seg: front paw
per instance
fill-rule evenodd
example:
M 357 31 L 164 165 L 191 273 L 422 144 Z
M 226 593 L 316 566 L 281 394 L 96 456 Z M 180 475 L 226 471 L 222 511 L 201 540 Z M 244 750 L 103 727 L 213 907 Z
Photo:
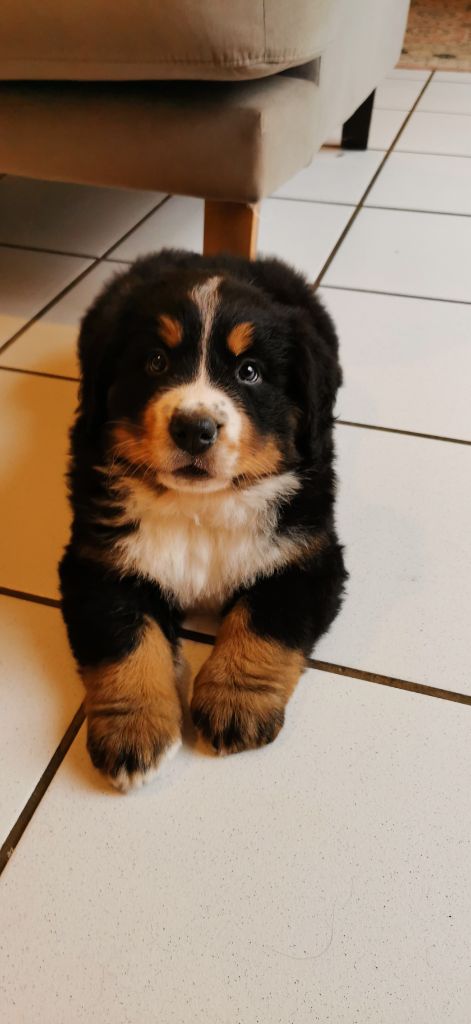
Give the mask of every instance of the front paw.
M 236 678 L 234 673 L 228 673 L 223 681 L 218 671 L 213 671 L 210 657 L 196 678 L 191 706 L 193 722 L 207 742 L 219 753 L 232 753 L 255 748 L 271 743 L 277 736 L 284 724 L 285 702 L 276 685 L 269 680 Z
M 88 709 L 88 727 L 87 746 L 93 765 L 103 773 L 114 787 L 125 793 L 149 783 L 161 768 L 164 761 L 171 759 L 181 744 L 180 720 L 178 714 L 173 722 L 162 720 L 158 707 L 137 709 L 129 708 L 98 707 Z

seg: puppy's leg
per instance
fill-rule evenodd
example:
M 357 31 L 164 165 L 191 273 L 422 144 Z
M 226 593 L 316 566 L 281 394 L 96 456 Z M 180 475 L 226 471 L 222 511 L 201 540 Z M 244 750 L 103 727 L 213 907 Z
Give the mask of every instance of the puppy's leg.
M 86 691 L 85 706 L 88 723 L 88 748 L 93 764 L 106 775 L 111 783 L 124 792 L 151 780 L 164 758 L 171 756 L 181 743 L 181 709 L 175 683 L 177 648 L 171 613 L 162 596 L 134 580 L 113 578 L 100 566 L 76 557 L 68 552 L 61 563 L 62 607 L 72 648 L 77 659 Z
M 224 619 L 211 655 L 196 677 L 192 701 L 193 720 L 204 736 L 217 751 L 234 752 L 273 742 L 283 725 L 286 705 L 303 670 L 305 657 L 321 634 L 327 629 L 339 608 L 345 575 L 340 548 L 334 547 L 311 566 L 292 566 L 270 578 L 262 580 L 240 597 Z
M 220 629 L 214 649 L 196 677 L 191 707 L 194 723 L 217 751 L 233 752 L 268 743 L 275 739 L 283 724 L 285 706 L 302 671 L 304 659 L 301 652 L 290 649 L 274 639 L 261 636 L 254 631 L 248 607 L 244 601 L 240 601 L 225 618 Z

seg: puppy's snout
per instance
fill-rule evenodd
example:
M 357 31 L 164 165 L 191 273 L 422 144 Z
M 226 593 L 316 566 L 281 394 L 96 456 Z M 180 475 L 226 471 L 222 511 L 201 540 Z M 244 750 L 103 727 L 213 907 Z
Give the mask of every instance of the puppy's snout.
M 177 447 L 190 454 L 194 455 L 203 453 L 213 445 L 218 435 L 218 425 L 212 417 L 206 414 L 196 413 L 175 412 L 171 419 L 169 427 L 170 434 Z

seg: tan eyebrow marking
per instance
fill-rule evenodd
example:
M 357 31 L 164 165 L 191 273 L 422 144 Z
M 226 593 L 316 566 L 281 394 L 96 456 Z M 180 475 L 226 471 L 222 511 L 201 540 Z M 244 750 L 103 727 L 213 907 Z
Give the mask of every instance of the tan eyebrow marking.
M 243 322 L 236 325 L 230 332 L 227 338 L 227 345 L 230 351 L 236 356 L 240 355 L 252 344 L 254 327 L 253 323 L 247 322 Z
M 161 314 L 159 317 L 159 328 L 162 339 L 167 346 L 173 349 L 181 343 L 183 336 L 183 326 L 180 321 L 166 314 Z

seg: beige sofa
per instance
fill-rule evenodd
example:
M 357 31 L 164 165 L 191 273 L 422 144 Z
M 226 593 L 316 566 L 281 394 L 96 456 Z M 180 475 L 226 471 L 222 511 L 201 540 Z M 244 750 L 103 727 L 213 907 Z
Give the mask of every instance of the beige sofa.
M 122 5 L 110 0 L 3 0 L 0 39 L 0 170 L 13 174 L 58 180 L 149 189 L 203 197 L 206 202 L 205 249 L 210 252 L 221 248 L 252 254 L 255 246 L 255 204 L 308 163 L 336 125 L 344 123 L 372 92 L 399 57 L 410 0 L 124 0 Z M 365 104 L 363 134 L 367 131 L 368 108 Z

